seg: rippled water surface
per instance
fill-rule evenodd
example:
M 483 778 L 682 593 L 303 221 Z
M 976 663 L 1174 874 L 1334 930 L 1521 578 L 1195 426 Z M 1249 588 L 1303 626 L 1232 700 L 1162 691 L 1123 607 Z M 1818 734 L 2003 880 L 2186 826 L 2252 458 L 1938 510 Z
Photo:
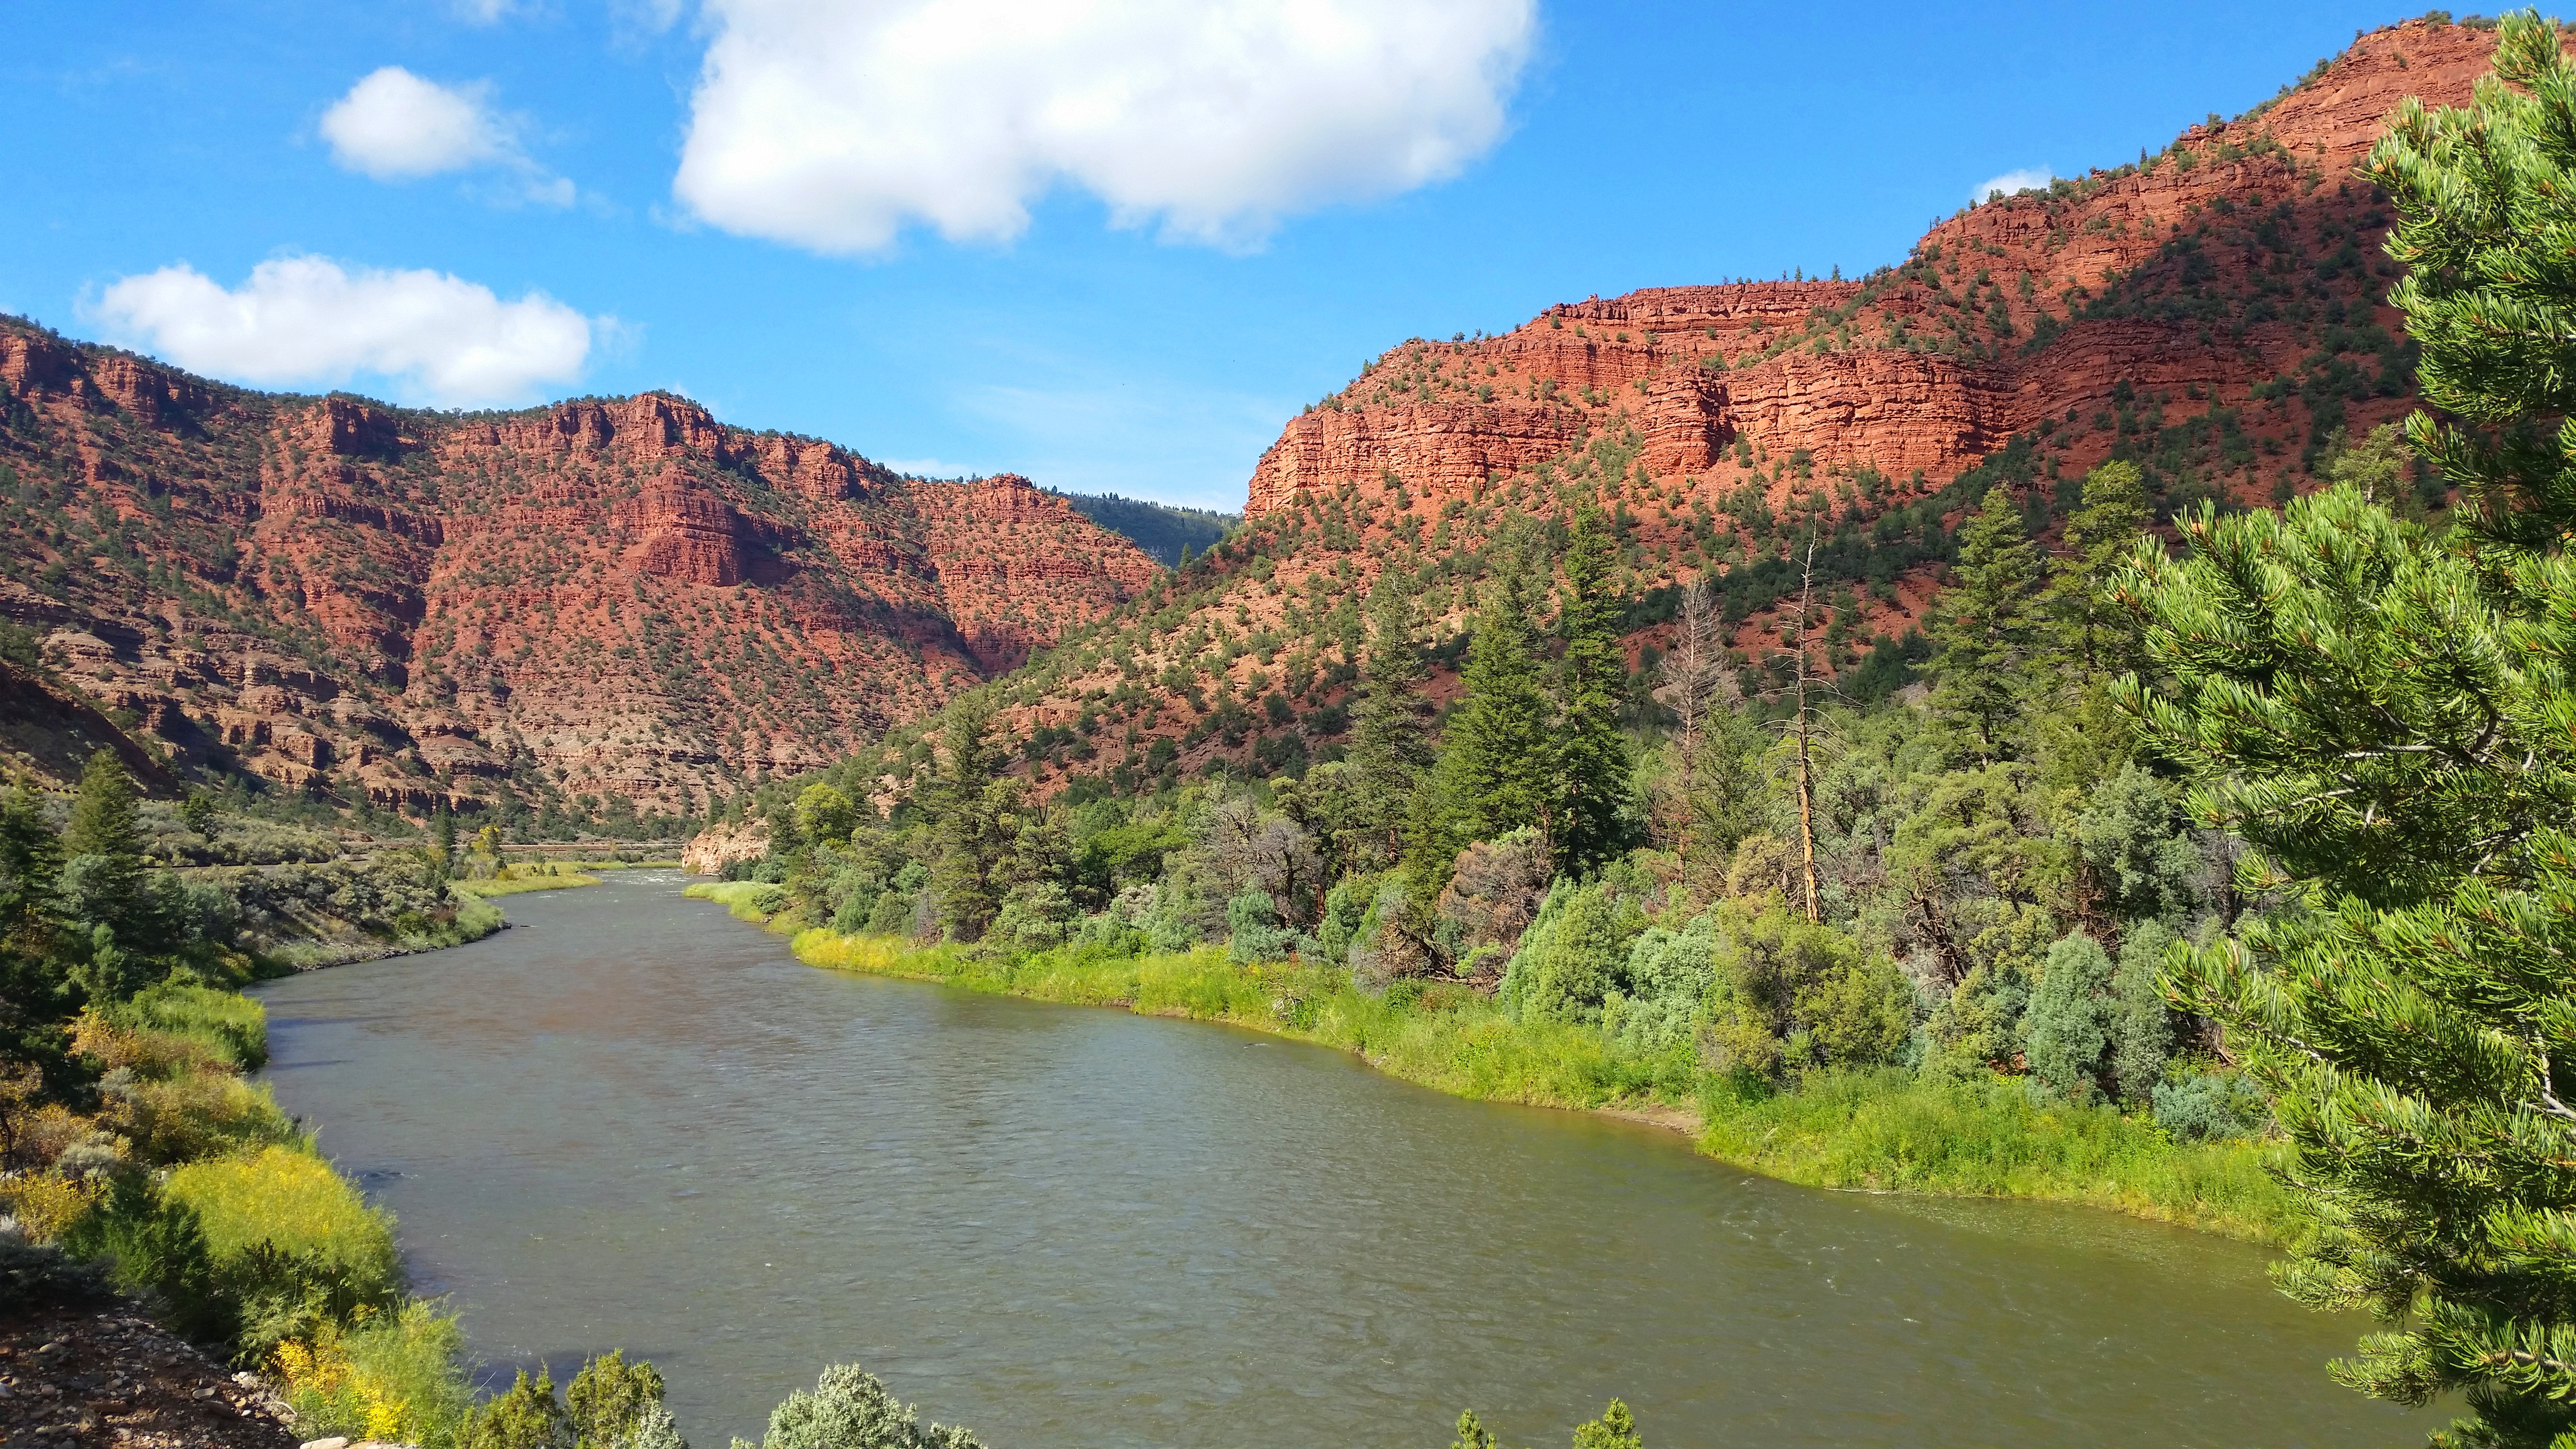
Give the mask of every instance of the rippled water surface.
M 1790 1188 L 1695 1157 L 1675 1134 L 1582 1116 L 1458 1101 L 1375 1075 L 1345 1056 L 1231 1030 L 818 972 L 661 874 L 591 888 L 508 900 L 517 929 L 462 949 L 320 972 L 267 987 L 278 1097 L 396 1213 L 418 1284 L 454 1296 L 476 1352 L 498 1366 L 619 1345 L 663 1367 L 683 1430 L 703 1448 L 758 1431 L 769 1407 L 831 1360 L 859 1360 L 930 1417 L 967 1424 L 1000 1449 L 1114 1445 L 1444 1446 L 1459 1408 L 1472 1405 L 1512 1443 L 1552 1444 L 1614 1393 L 1628 1398 L 1656 1446 L 2356 1445 L 2418 1442 L 2423 1425 L 2329 1385 L 2319 1365 L 2350 1346 L 2356 1325 L 2311 1317 L 2268 1290 L 2257 1250 L 2089 1211 L 1892 1199 Z

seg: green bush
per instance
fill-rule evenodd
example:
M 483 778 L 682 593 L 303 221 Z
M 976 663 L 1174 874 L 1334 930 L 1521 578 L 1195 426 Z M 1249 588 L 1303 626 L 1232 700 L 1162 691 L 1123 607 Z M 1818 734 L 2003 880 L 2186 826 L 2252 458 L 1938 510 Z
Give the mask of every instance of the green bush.
M 2230 1071 L 2192 1074 L 2170 1082 L 2158 1082 L 2152 1089 L 2154 1122 L 2179 1141 L 2205 1141 L 2253 1136 L 2261 1132 L 2270 1121 L 2270 1106 L 2258 1084 L 2242 1073 Z
M 302 1434 L 412 1443 L 424 1449 L 458 1449 L 471 1405 L 471 1390 L 458 1364 L 463 1337 L 454 1320 L 417 1299 L 387 1311 L 360 1311 L 348 1326 L 320 1324 L 309 1338 L 282 1342 L 270 1362 Z
M 1288 957 L 1296 941 L 1295 933 L 1285 928 L 1272 896 L 1258 888 L 1245 891 L 1229 900 L 1226 912 L 1230 929 L 1228 960 L 1240 964 L 1280 961 Z
M 149 1030 L 177 1035 L 206 1047 L 222 1064 L 241 1071 L 255 1071 L 267 1063 L 265 1010 L 260 1003 L 231 990 L 166 981 L 147 988 L 103 1013 L 112 1024 L 131 1030 Z
M 661 1374 L 648 1362 L 627 1363 L 621 1351 L 614 1351 L 586 1361 L 566 1387 L 564 1396 L 568 1421 L 576 1449 L 629 1449 L 648 1417 L 662 1405 L 665 1389 Z
M 1642 931 L 1642 915 L 1632 903 L 1615 899 L 1601 884 L 1573 887 L 1561 880 L 1542 905 L 1506 970 L 1500 993 L 1507 1010 L 1536 1019 L 1594 1023 L 1610 993 L 1618 988 L 1630 941 Z
M 913 1408 L 897 1402 L 881 1382 L 852 1363 L 825 1369 L 814 1392 L 796 1391 L 774 1410 L 759 1449 L 980 1449 L 980 1443 L 965 1429 L 930 1424 L 924 1431 Z M 744 1441 L 736 1439 L 737 1449 L 748 1449 Z
M 519 1371 L 512 1387 L 475 1408 L 466 1419 L 461 1439 L 462 1449 L 576 1449 L 571 1418 L 558 1398 L 551 1376 L 542 1368 L 533 1382 L 525 1370 Z

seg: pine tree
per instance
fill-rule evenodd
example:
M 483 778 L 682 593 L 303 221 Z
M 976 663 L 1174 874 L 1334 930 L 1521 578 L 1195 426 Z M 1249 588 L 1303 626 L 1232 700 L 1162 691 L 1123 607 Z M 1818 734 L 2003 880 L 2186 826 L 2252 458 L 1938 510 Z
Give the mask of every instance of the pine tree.
M 434 809 L 433 836 L 434 864 L 438 878 L 444 880 L 454 867 L 456 848 L 456 835 L 453 815 L 443 801 Z
M 2027 700 L 2034 652 L 2040 639 L 2032 609 L 2040 574 L 2039 555 L 2007 490 L 1994 485 L 1962 526 L 1953 582 L 1941 597 L 1929 632 L 1940 649 L 1930 666 L 1936 677 L 1933 706 L 1971 731 L 1976 755 L 1986 761 L 2005 755 Z
M 2083 478 L 2079 503 L 2067 519 L 2063 533 L 2064 553 L 2052 561 L 2049 583 L 2040 603 L 2056 635 L 2057 648 L 2074 664 L 2079 683 L 2129 672 L 2137 668 L 2134 620 L 2106 592 L 2119 568 L 2125 563 L 2150 519 L 2143 474 L 2134 462 L 2113 459 L 2094 468 Z
M 2186 519 L 2187 558 L 2144 543 L 2120 586 L 2141 612 L 2147 659 L 2174 682 L 2168 692 L 2119 687 L 2147 742 L 2194 777 L 2193 812 L 2251 844 L 2244 881 L 2288 894 L 2300 908 L 2250 920 L 2239 939 L 2171 952 L 2167 976 L 2178 1001 L 2221 1021 L 2233 1053 L 2265 1084 L 2294 1153 L 2284 1172 L 2318 1219 L 2278 1278 L 2290 1295 L 2322 1308 L 2369 1307 L 2387 1325 L 2332 1371 L 2361 1392 L 2413 1405 L 2456 1394 L 2470 1411 L 2441 1442 L 2488 1447 L 2568 1444 L 2576 1426 L 2576 1105 L 2576 833 L 2576 568 L 2563 547 L 2576 516 L 2576 469 L 2549 433 L 2576 410 L 2576 378 L 2561 362 L 2576 285 L 2563 259 L 2576 251 L 2576 76 L 2551 25 L 2528 13 L 2503 21 L 2495 64 L 2468 111 L 2429 112 L 2410 100 L 2368 164 L 2400 212 L 2389 250 L 2412 268 L 2393 294 L 2424 348 L 2424 395 L 2462 424 L 2410 418 L 2407 435 L 2464 490 L 2464 535 L 2439 542 L 2346 482 L 2274 513 Z
M 114 754 L 101 748 L 87 760 L 64 838 L 64 849 L 71 858 L 66 868 L 77 914 L 91 926 L 104 926 L 121 939 L 132 940 L 144 934 L 144 853 L 134 783 Z
M 1349 761 L 1350 778 L 1356 799 L 1343 832 L 1342 848 L 1361 869 L 1378 869 L 1403 857 L 1406 827 L 1414 815 L 1416 794 L 1432 756 L 1425 733 L 1422 685 L 1426 672 L 1413 634 L 1412 605 L 1403 589 L 1384 578 L 1370 596 L 1372 633 Z
M 66 1023 L 77 1005 L 64 966 L 70 944 L 58 894 L 63 855 L 35 794 L 19 784 L 0 797 L 0 1079 L 0 1158 L 15 1158 L 17 1109 L 70 1086 L 78 1074 L 68 1053 Z
M 943 926 L 953 939 L 978 940 L 997 912 L 1002 885 L 997 871 L 1013 838 L 1008 819 L 1008 782 L 999 777 L 1004 756 L 992 733 L 993 706 L 989 699 L 976 694 L 953 706 L 943 737 L 946 769 L 932 781 L 929 793 L 934 823 L 934 854 L 929 876 Z
M 1526 584 L 1518 567 L 1507 567 L 1486 586 L 1462 680 L 1466 693 L 1449 720 L 1439 767 L 1438 791 L 1444 828 L 1437 848 L 1448 854 L 1467 842 L 1493 838 L 1521 826 L 1534 826 L 1553 839 L 1554 755 L 1548 704 L 1541 684 L 1537 634 L 1530 618 Z
M 1558 721 L 1554 742 L 1558 781 L 1557 824 L 1552 844 L 1561 867 L 1576 870 L 1594 866 L 1616 854 L 1625 843 L 1630 767 L 1618 720 L 1627 677 L 1619 627 L 1625 607 L 1612 588 L 1617 555 L 1606 518 L 1588 502 L 1575 516 L 1564 563 L 1566 585 L 1558 628 L 1564 644 L 1558 671 Z

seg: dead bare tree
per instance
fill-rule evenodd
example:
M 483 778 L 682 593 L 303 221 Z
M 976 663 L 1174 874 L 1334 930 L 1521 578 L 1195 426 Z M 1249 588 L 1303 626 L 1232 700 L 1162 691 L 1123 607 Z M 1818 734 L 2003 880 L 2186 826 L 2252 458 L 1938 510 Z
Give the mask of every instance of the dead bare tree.
M 1678 722 L 1679 823 L 1676 829 L 1676 853 L 1686 865 L 1690 858 L 1696 810 L 1697 768 L 1703 750 L 1710 711 L 1725 705 L 1733 690 L 1732 671 L 1726 666 L 1721 631 L 1722 622 L 1711 583 L 1703 576 L 1683 589 L 1673 646 L 1660 662 L 1661 697 Z
M 1801 585 L 1792 626 L 1793 691 L 1794 713 L 1786 728 L 1795 745 L 1794 755 L 1805 912 L 1809 922 L 1821 921 L 1820 892 L 1813 819 L 1814 813 L 1813 763 L 1816 728 L 1814 706 L 1820 696 L 1840 697 L 1840 691 L 1813 670 L 1806 642 L 1812 619 L 1813 568 L 1816 539 L 1811 533 L 1801 565 Z

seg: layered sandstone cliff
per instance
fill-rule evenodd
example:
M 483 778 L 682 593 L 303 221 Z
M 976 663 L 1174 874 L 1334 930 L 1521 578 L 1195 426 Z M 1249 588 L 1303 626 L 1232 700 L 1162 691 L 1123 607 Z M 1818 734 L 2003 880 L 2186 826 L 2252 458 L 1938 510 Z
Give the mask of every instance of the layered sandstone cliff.
M 1989 483 L 2008 487 L 2043 528 L 2074 499 L 2074 479 L 2114 455 L 2137 462 L 2165 513 L 2207 498 L 2261 504 L 2315 487 L 2324 449 L 2412 407 L 2414 352 L 2385 296 L 2396 272 L 2380 246 L 2391 215 L 2356 168 L 2403 97 L 2458 105 L 2487 67 L 2492 31 L 2418 20 L 2368 34 L 2268 106 L 2191 129 L 2155 157 L 1973 207 L 1933 227 L 1903 262 L 1864 277 L 1667 287 L 1558 305 L 1500 336 L 1404 343 L 1288 424 L 1249 479 L 1246 532 L 1192 571 L 1075 634 L 1009 696 L 1041 781 L 1100 771 L 1132 779 L 1221 768 L 1263 774 L 1337 746 L 1364 638 L 1360 602 L 1390 576 L 1417 607 L 1426 639 L 1454 651 L 1494 558 L 1587 501 L 1613 515 L 1629 589 L 1642 600 L 1631 660 L 1666 637 L 1653 600 L 1671 584 L 1715 582 L 1751 689 L 1790 641 L 1802 548 L 1820 551 L 1803 644 L 1819 668 L 1841 676 L 1915 625 L 1939 585 L 1958 511 Z M 1433 696 L 1454 688 L 1440 664 Z
M 804 769 L 835 758 L 1105 611 L 1157 572 L 1140 552 L 1017 476 L 948 485 L 905 478 L 823 441 L 727 428 L 687 399 L 654 394 L 511 413 L 460 415 L 393 409 L 356 398 L 285 398 L 221 387 L 131 356 L 0 321 L 0 525 L 12 562 L 0 579 L 0 617 L 35 633 L 60 677 L 187 762 L 241 766 L 285 787 L 326 790 L 392 810 L 521 806 L 576 820 L 626 808 L 695 813 L 751 776 Z
M 1556 459 L 1576 440 L 1619 426 L 1640 432 L 1650 473 L 1704 483 L 1739 439 L 1769 456 L 1806 452 L 1814 468 L 1945 479 L 2041 421 L 2100 410 L 2120 382 L 2236 407 L 2316 346 L 2323 301 L 2362 301 L 2369 313 L 2337 322 L 2399 328 L 2379 299 L 2389 272 L 2377 245 L 2388 217 L 2354 170 L 2402 98 L 2461 103 L 2487 65 L 2492 32 L 2418 20 L 2370 34 L 2281 100 L 2248 117 L 2192 128 L 2152 162 L 2062 182 L 2049 192 L 1979 205 L 1931 229 L 1906 265 L 1867 279 L 1666 287 L 1558 306 L 1503 336 L 1448 343 L 1415 341 L 1388 353 L 1345 390 L 1292 421 L 1252 474 L 1246 511 L 1254 517 L 1347 487 L 1372 488 L 1392 477 L 1434 500 L 1473 495 L 1482 484 Z M 2120 304 L 2161 263 L 2179 275 L 2173 293 L 2235 299 L 2278 297 L 2278 306 L 2212 315 Z M 2318 262 L 2347 254 L 2349 265 L 2319 280 Z

